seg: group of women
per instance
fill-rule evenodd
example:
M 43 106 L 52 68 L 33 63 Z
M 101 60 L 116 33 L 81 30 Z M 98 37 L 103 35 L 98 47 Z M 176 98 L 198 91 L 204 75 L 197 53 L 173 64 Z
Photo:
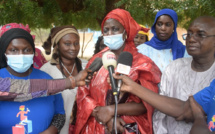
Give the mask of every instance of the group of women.
M 177 37 L 177 16 L 176 12 L 170 9 L 163 9 L 158 12 L 151 30 L 154 35 L 150 41 L 147 33 L 149 29 L 139 25 L 131 16 L 130 13 L 122 9 L 115 9 L 108 13 L 101 24 L 101 28 L 103 36 L 99 38 L 100 44 L 108 46 L 98 51 L 96 50 L 94 55 L 89 61 L 86 67 L 87 69 L 97 57 L 102 57 L 103 53 L 110 51 L 114 53 L 117 59 L 122 52 L 126 51 L 132 53 L 133 59 L 130 73 L 128 75 L 131 81 L 144 88 L 140 90 L 140 94 L 135 93 L 122 87 L 119 98 L 116 125 L 118 132 L 127 134 L 132 133 L 150 134 L 155 133 L 189 133 L 192 124 L 185 124 L 185 122 L 177 122 L 171 117 L 166 116 L 158 111 L 154 112 L 154 107 L 165 113 L 167 108 L 162 111 L 159 106 L 152 103 L 157 98 L 145 99 L 146 97 L 141 95 L 141 91 L 151 93 L 164 95 L 186 101 L 189 97 L 210 84 L 214 77 L 214 44 L 212 38 L 206 38 L 213 33 L 204 24 L 212 19 L 209 18 L 203 18 L 192 23 L 189 28 L 186 40 L 187 50 Z M 52 56 L 51 60 L 43 65 L 39 70 L 32 67 L 35 50 L 35 46 L 33 38 L 29 31 L 21 27 L 11 27 L 3 33 L 0 39 L 0 77 L 4 78 L 8 77 L 12 79 L 65 79 L 71 81 L 71 86 L 58 87 L 61 89 L 70 88 L 57 94 L 43 89 L 32 93 L 25 97 L 37 99 L 28 100 L 23 102 L 13 102 L 8 100 L 20 100 L 24 94 L 17 94 L 0 102 L 1 111 L 0 132 L 6 134 L 15 134 L 19 131 L 25 130 L 33 134 L 61 133 L 88 134 L 95 133 L 99 134 L 104 133 L 112 133 L 113 127 L 115 102 L 114 104 L 111 87 L 107 80 L 109 72 L 102 66 L 92 78 L 88 86 L 75 88 L 75 86 L 84 84 L 77 83 L 77 79 L 83 82 L 83 78 L 79 78 L 73 77 L 79 74 L 82 69 L 81 60 L 77 57 L 80 47 L 80 37 L 77 29 L 73 26 L 61 26 L 52 28 L 49 36 L 47 40 L 43 45 L 46 53 L 50 53 L 53 46 Z M 140 38 L 145 39 L 146 43 L 140 44 Z M 178 114 L 169 114 L 167 110 L 168 115 L 178 117 Z M 122 82 L 129 84 L 126 77 Z M 167 107 L 170 102 L 161 100 L 159 102 L 166 102 Z M 128 127 L 132 122 L 136 127 Z M 59 84 L 67 81 L 59 80 Z M 86 72 L 81 75 L 87 76 Z M 25 89 L 29 92 L 26 87 L 20 87 Z M 212 21 L 210 27 L 214 26 Z M 33 88 L 40 88 L 38 82 L 38 87 Z M 135 84 L 130 84 L 135 87 Z M 45 97 L 35 98 L 41 96 Z

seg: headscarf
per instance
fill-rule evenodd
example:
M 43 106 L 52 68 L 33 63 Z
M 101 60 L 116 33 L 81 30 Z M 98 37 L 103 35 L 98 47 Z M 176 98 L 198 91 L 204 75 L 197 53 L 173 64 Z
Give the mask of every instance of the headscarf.
M 52 45 L 54 49 L 53 52 L 52 57 L 50 63 L 53 64 L 59 64 L 59 56 L 55 56 L 58 55 L 57 47 L 57 43 L 59 42 L 61 38 L 67 34 L 71 33 L 76 34 L 79 38 L 79 34 L 77 30 L 74 26 L 58 26 L 60 27 L 56 27 L 52 28 L 50 34 L 48 38 L 44 43 L 42 47 L 45 49 L 46 53 L 46 54 L 50 54 L 51 52 L 51 47 Z
M 31 31 L 28 24 L 25 26 L 23 24 L 19 23 L 20 24 L 16 23 L 7 23 L 9 24 L 5 24 L 5 25 L 1 27 L 0 33 L 0 37 L 1 36 L 7 31 L 10 29 L 16 28 L 20 28 L 30 33 L 31 33 Z M 35 35 L 32 35 L 33 39 L 35 39 Z
M 174 10 L 170 9 L 161 9 L 156 15 L 154 23 L 152 27 L 151 28 L 152 32 L 154 35 L 152 39 L 149 41 L 144 43 L 154 48 L 159 50 L 166 49 L 172 49 L 173 56 L 173 60 L 180 58 L 184 56 L 185 48 L 185 47 L 178 39 L 176 30 L 177 26 L 178 17 L 176 12 Z M 163 15 L 167 15 L 171 17 L 174 23 L 174 31 L 171 36 L 168 40 L 164 41 L 159 40 L 156 34 L 156 30 L 155 30 L 157 19 Z
M 141 29 L 142 30 L 139 30 L 138 34 L 142 34 L 147 36 L 148 40 L 149 38 L 149 31 L 147 31 L 147 32 Z M 140 24 L 138 24 L 142 27 L 140 28 L 146 28 L 146 27 Z M 149 30 L 149 29 L 148 28 L 148 30 Z
M 1 36 L 0 41 L 0 68 L 6 67 L 7 65 L 6 61 L 5 52 L 8 46 L 12 40 L 18 38 L 22 38 L 28 41 L 32 47 L 35 54 L 35 46 L 34 41 L 31 35 L 31 34 L 24 30 L 19 28 L 14 28 L 12 29 L 11 29 L 7 31 Z
M 101 27 L 103 33 L 103 28 L 104 24 L 106 21 L 107 20 L 111 18 L 116 20 L 120 22 L 125 29 L 125 30 L 127 33 L 126 45 L 124 50 L 126 51 L 128 47 L 126 46 L 130 46 L 129 48 L 129 50 L 131 46 L 132 48 L 136 49 L 135 45 L 133 40 L 137 33 L 141 28 L 137 22 L 133 19 L 128 11 L 121 9 L 116 9 L 114 10 L 113 10 L 107 14 L 105 18 L 104 18 L 102 23 L 101 26 Z M 147 29 L 143 29 L 144 31 Z

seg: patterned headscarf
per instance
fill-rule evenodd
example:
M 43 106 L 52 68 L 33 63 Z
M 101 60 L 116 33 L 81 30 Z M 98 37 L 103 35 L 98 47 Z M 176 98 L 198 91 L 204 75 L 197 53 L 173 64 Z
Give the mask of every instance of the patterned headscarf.
M 1 27 L 0 33 L 0 37 L 1 36 L 7 31 L 14 28 L 20 28 L 30 33 L 31 33 L 31 31 L 28 24 L 25 26 L 23 24 L 19 23 L 20 24 L 16 23 L 7 23 L 9 24 L 5 24 L 5 25 Z M 32 35 L 33 39 L 35 39 L 35 35 Z
M 174 10 L 170 9 L 161 9 L 156 15 L 154 23 L 152 27 L 151 28 L 152 32 L 154 35 L 152 39 L 149 41 L 144 43 L 152 47 L 159 50 L 166 49 L 172 49 L 173 56 L 173 60 L 183 57 L 185 52 L 185 47 L 178 39 L 176 30 L 177 26 L 178 17 L 176 12 Z M 170 16 L 174 23 L 174 31 L 171 36 L 168 40 L 164 41 L 159 40 L 156 34 L 155 26 L 156 26 L 157 19 L 162 15 L 166 15 Z

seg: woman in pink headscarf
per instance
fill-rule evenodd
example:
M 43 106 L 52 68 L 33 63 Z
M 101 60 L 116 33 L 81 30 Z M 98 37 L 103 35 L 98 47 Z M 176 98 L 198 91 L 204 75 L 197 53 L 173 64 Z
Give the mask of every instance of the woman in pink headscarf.
M 47 62 L 47 61 L 39 48 L 35 48 L 35 52 L 33 60 L 33 67 L 37 69 L 40 69 L 41 66 Z M 0 36 L 1 36 L 7 31 L 13 28 L 19 28 L 23 29 L 28 32 L 31 33 L 31 31 L 28 24 L 25 26 L 23 24 L 19 23 L 20 24 L 16 23 L 7 23 L 9 24 L 5 24 L 4 27 L 3 25 L 0 31 Z M 35 35 L 32 35 L 32 36 L 35 41 Z
M 117 60 L 120 53 L 124 51 L 130 52 L 133 56 L 133 60 L 130 72 L 128 76 L 136 82 L 146 87 L 154 92 L 158 93 L 158 87 L 157 85 L 160 81 L 161 72 L 151 59 L 139 53 L 138 53 L 133 41 L 135 36 L 140 29 L 141 28 L 130 15 L 130 13 L 124 10 L 120 9 L 116 9 L 107 14 L 102 23 L 102 30 L 104 37 L 104 42 L 108 47 L 92 57 L 88 63 L 87 67 L 89 67 L 96 57 L 102 57 L 103 52 L 109 51 L 113 52 L 116 56 Z M 107 81 L 108 71 L 102 66 L 92 80 L 89 86 L 81 87 L 78 89 L 77 98 L 78 111 L 77 112 L 77 119 L 74 132 L 76 134 L 98 134 L 107 133 L 111 131 L 113 122 L 114 108 L 114 104 L 106 103 L 111 93 L 111 88 Z M 120 98 L 121 103 L 118 105 L 118 109 L 117 113 L 118 115 L 117 122 L 117 126 L 118 132 L 120 132 L 128 134 L 129 132 L 123 128 L 124 125 L 130 123 L 136 123 L 141 134 L 152 134 L 152 117 L 153 109 L 151 106 L 144 102 L 136 96 L 128 93 L 127 97 Z M 107 38 L 113 38 L 113 36 L 119 36 L 115 39 L 118 45 L 108 42 Z

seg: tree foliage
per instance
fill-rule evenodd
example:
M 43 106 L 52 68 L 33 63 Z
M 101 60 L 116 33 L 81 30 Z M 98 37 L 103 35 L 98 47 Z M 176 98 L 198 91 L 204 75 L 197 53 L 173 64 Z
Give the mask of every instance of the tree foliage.
M 74 24 L 78 29 L 87 28 L 95 29 L 99 30 L 102 20 L 107 13 L 112 10 L 116 8 L 122 8 L 128 10 L 137 22 L 146 25 L 151 26 L 154 20 L 156 13 L 161 9 L 165 8 L 169 8 L 173 9 L 177 12 L 179 19 L 179 23 L 182 27 L 186 27 L 191 23 L 189 22 L 193 20 L 199 16 L 206 15 L 215 16 L 215 0 L 1 0 L 0 5 L 0 25 L 13 22 L 21 23 L 25 24 L 29 24 L 31 28 L 49 28 L 53 25 L 69 25 Z

